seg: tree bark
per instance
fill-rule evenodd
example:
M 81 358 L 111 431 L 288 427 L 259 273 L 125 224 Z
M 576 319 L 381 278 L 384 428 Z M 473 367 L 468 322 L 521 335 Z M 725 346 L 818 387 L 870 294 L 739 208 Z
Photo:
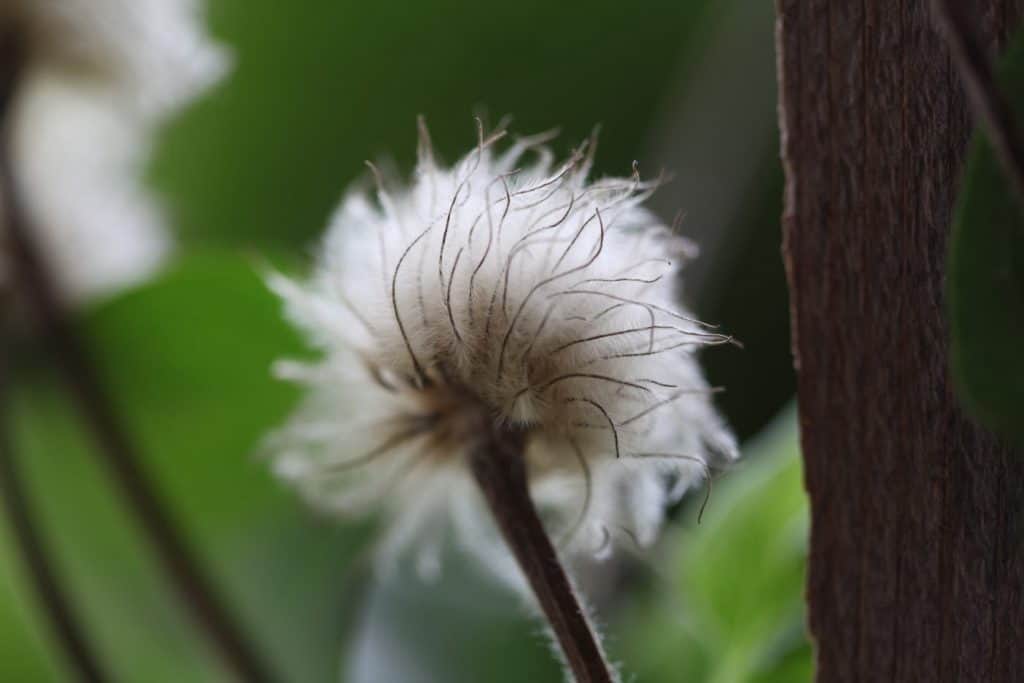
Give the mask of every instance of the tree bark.
M 942 39 L 932 26 L 928 0 L 777 0 L 782 152 L 787 178 L 783 249 L 788 272 L 806 487 L 810 495 L 812 526 L 807 597 L 819 681 L 1024 681 L 1024 458 L 971 422 L 959 409 L 948 374 L 948 338 L 943 289 L 948 234 L 972 123 L 965 95 Z M 1021 17 L 1022 0 L 976 0 L 974 10 L 993 56 Z

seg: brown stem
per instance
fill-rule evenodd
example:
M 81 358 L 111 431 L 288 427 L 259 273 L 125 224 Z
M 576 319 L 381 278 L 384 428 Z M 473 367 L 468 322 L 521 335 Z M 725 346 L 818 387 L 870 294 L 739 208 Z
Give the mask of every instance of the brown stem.
M 1024 146 L 1014 113 L 1000 91 L 989 59 L 971 16 L 972 5 L 961 0 L 932 0 L 932 12 L 946 40 L 958 72 L 964 83 L 975 114 L 985 126 L 992 144 L 1019 199 L 1024 202 Z
M 23 216 L 17 210 L 7 157 L 4 153 L 0 163 L 0 185 L 9 191 L 5 193 L 11 218 L 7 225 L 13 259 L 19 278 L 49 342 L 58 369 L 69 389 L 83 418 L 99 447 L 98 451 L 113 475 L 115 482 L 143 528 L 164 569 L 198 622 L 218 648 L 225 661 L 245 681 L 264 681 L 270 678 L 260 660 L 246 642 L 238 626 L 218 599 L 214 590 L 157 495 L 156 488 L 139 466 L 139 459 L 113 409 L 90 359 L 59 305 L 50 280 L 27 234 Z
M 502 534 L 527 578 L 565 655 L 568 664 L 578 683 L 609 683 L 615 679 L 605 658 L 597 637 L 590 625 L 580 602 L 536 511 L 529 493 L 524 453 L 525 435 L 520 432 L 493 429 L 489 439 L 481 443 L 471 456 L 471 468 Z
M 78 678 L 91 683 L 107 680 L 74 605 L 63 586 L 63 581 L 50 558 L 50 552 L 33 521 L 33 514 L 19 470 L 8 422 L 9 350 L 8 337 L 9 331 L 3 328 L 6 306 L 11 298 L 0 292 L 0 493 L 13 536 L 35 592 L 55 637 Z M 0 136 L 3 135 L 4 114 L 9 108 L 20 63 L 21 43 L 10 30 L 0 31 Z M 0 188 L 0 206 L 9 201 Z M 5 210 L 0 216 L 0 238 L 6 214 Z M 3 247 L 0 243 L 0 258 Z
M 249 646 L 238 625 L 218 598 L 213 588 L 156 492 L 156 488 L 139 465 L 140 459 L 117 416 L 84 344 L 78 338 L 63 307 L 53 280 L 33 242 L 29 219 L 21 205 L 11 154 L 9 123 L 5 116 L 17 84 L 20 49 L 16 36 L 0 35 L 0 57 L 3 61 L 0 77 L 0 148 L 0 196 L 4 201 L 8 255 L 15 271 L 16 290 L 24 293 L 51 350 L 57 369 L 65 381 L 83 419 L 99 446 L 98 450 L 122 495 L 135 515 L 163 568 L 197 622 L 218 650 L 225 662 L 242 681 L 266 681 L 272 679 L 256 652 Z
M 19 472 L 8 427 L 6 398 L 8 382 L 6 348 L 0 343 L 0 492 L 14 539 L 25 564 L 30 581 L 49 621 L 50 626 L 69 662 L 80 680 L 95 683 L 108 680 L 72 603 L 63 587 L 63 583 L 51 561 L 48 549 L 33 522 L 33 517 Z

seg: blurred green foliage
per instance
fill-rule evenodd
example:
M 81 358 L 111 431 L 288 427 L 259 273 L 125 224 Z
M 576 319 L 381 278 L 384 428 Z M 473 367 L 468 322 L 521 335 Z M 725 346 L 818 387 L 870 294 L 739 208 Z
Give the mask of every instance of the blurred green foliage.
M 804 632 L 803 591 L 809 517 L 797 442 L 795 411 L 790 408 L 748 448 L 740 471 L 727 475 L 715 489 L 699 527 L 695 510 L 682 518 L 666 543 L 667 556 L 656 565 L 661 578 L 647 597 L 632 607 L 623 623 L 616 626 L 624 638 L 623 659 L 641 682 L 701 681 L 708 683 L 780 683 L 811 680 L 811 652 Z
M 562 126 L 559 146 L 564 152 L 587 137 L 596 123 L 603 126 L 598 172 L 628 175 L 663 95 L 672 82 L 680 49 L 706 0 L 647 0 L 637 5 L 603 0 L 583 4 L 525 0 L 518 2 L 351 2 L 287 3 L 276 0 L 221 0 L 210 5 L 213 30 L 236 54 L 233 77 L 168 131 L 152 176 L 175 210 L 179 231 L 194 240 L 249 244 L 303 245 L 319 234 L 345 186 L 365 172 L 364 160 L 390 157 L 408 170 L 414 158 L 417 113 L 426 116 L 436 147 L 450 161 L 476 144 L 474 114 L 481 113 L 493 124 L 507 113 L 514 116 L 514 130 L 524 135 Z
M 958 204 L 950 248 L 949 294 L 952 335 L 952 363 L 958 390 L 967 407 L 990 427 L 1024 444 L 1024 357 L 1020 352 L 1024 334 L 1024 198 L 1017 196 L 987 136 L 979 129 L 971 151 L 965 182 Z M 1024 39 L 1023 32 L 1017 36 L 1002 64 L 1000 82 L 1017 115 L 1018 131 L 1024 126 Z
M 741 351 L 733 353 L 707 353 L 702 358 L 702 365 L 711 384 L 726 388 L 717 403 L 741 438 L 753 437 L 796 391 L 790 347 L 787 285 L 781 256 L 779 216 L 782 212 L 783 178 L 777 166 L 777 157 L 773 155 L 764 165 L 772 165 L 763 174 L 764 180 L 749 199 L 740 217 L 726 241 L 725 254 L 718 263 L 704 303 L 698 303 L 698 311 L 703 319 L 714 321 L 745 345 Z
M 252 456 L 268 429 L 281 421 L 296 399 L 295 387 L 271 378 L 270 365 L 277 356 L 299 354 L 304 350 L 248 258 L 199 254 L 158 280 L 102 306 L 86 319 L 84 328 L 112 394 L 146 457 L 145 465 L 216 578 L 268 655 L 299 680 L 331 679 L 344 626 L 344 613 L 322 609 L 323 604 L 344 605 L 347 576 L 355 576 L 350 566 L 367 533 L 361 526 L 314 525 L 293 495 L 276 484 L 264 463 Z M 48 368 L 26 359 L 12 412 L 21 457 L 42 524 L 54 539 L 55 553 L 90 624 L 119 679 L 157 681 L 206 680 L 216 671 L 207 652 L 185 635 L 192 631 L 91 450 L 92 446 Z M 5 573 L 18 576 L 8 547 L 3 559 Z M 19 613 L 5 613 L 2 618 L 20 620 Z
M 285 263 L 302 262 L 344 188 L 364 172 L 363 160 L 391 155 L 399 170 L 410 168 L 415 144 L 415 116 L 426 114 L 439 153 L 450 160 L 474 144 L 476 107 L 492 121 L 512 113 L 516 133 L 564 127 L 556 147 L 564 152 L 603 123 L 598 173 L 623 174 L 638 157 L 687 64 L 697 63 L 724 11 L 710 0 L 576 3 L 334 2 L 283 3 L 276 0 L 209 0 L 212 29 L 235 52 L 235 73 L 165 130 L 148 173 L 168 208 L 181 244 L 179 261 L 158 279 L 83 314 L 83 327 L 110 390 L 145 455 L 145 466 L 255 641 L 288 681 L 375 680 L 364 668 L 368 652 L 406 666 L 402 681 L 557 681 L 562 677 L 538 628 L 506 595 L 454 558 L 438 586 L 374 578 L 368 560 L 373 526 L 315 519 L 256 456 L 261 437 L 283 418 L 298 397 L 293 387 L 270 378 L 274 358 L 306 353 L 259 278 L 256 254 L 274 253 Z M 745 464 L 718 486 L 702 526 L 685 517 L 669 534 L 668 555 L 655 565 L 663 579 L 626 598 L 607 621 L 611 647 L 639 681 L 800 681 L 809 678 L 809 658 L 800 626 L 803 515 L 791 416 L 778 437 L 751 448 Z M 42 355 L 25 348 L 11 417 L 35 505 L 61 568 L 118 680 L 183 681 L 227 680 L 211 653 L 198 639 L 95 458 L 91 443 Z M 735 191 L 744 207 L 731 230 L 724 270 L 715 276 L 714 317 L 751 348 L 738 362 L 715 353 L 712 381 L 727 381 L 729 414 L 745 434 L 756 431 L 790 394 L 783 284 L 778 255 L 779 174 L 773 150 L 757 163 L 765 182 Z M 57 681 L 62 673 L 4 527 L 0 537 L 0 680 Z
M 490 683 L 558 683 L 564 680 L 561 667 L 551 652 L 550 641 L 540 625 L 509 590 L 483 575 L 475 565 L 468 564 L 457 548 L 448 548 L 443 572 L 436 582 L 425 583 L 411 571 L 402 572 L 398 577 L 379 578 L 372 583 L 357 630 L 346 644 L 346 665 L 340 680 L 355 683 L 390 681 L 465 683 L 484 681 Z

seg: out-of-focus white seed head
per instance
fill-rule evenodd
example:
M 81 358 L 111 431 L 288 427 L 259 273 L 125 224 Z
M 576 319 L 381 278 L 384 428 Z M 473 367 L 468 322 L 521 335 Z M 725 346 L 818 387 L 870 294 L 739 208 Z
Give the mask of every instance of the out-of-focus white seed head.
M 591 140 L 558 165 L 544 144 L 550 136 L 519 139 L 499 153 L 496 134 L 485 138 L 481 128 L 478 145 L 450 169 L 436 164 L 424 128 L 413 182 L 404 187 L 376 176 L 376 191 L 354 190 L 343 199 L 323 240 L 315 273 L 302 283 L 275 274 L 270 280 L 292 318 L 324 353 L 318 364 L 280 363 L 278 373 L 310 387 L 306 403 L 270 441 L 278 472 L 322 507 L 349 514 L 383 506 L 393 519 L 386 556 L 415 544 L 421 567 L 434 567 L 438 546 L 452 525 L 472 549 L 479 539 L 495 536 L 466 467 L 467 452 L 483 439 L 481 424 L 527 431 L 526 457 L 533 496 L 553 535 L 575 550 L 601 552 L 623 533 L 642 544 L 654 540 L 666 509 L 718 461 L 736 457 L 734 440 L 716 413 L 694 354 L 702 347 L 730 341 L 692 318 L 678 303 L 678 272 L 694 248 L 641 206 L 657 184 L 634 177 L 588 180 L 595 143 Z
M 173 244 L 160 211 L 141 183 L 141 168 L 149 154 L 156 128 L 225 73 L 229 62 L 224 51 L 211 43 L 201 28 L 199 5 L 195 0 L 11 0 L 0 7 L 0 32 L 17 35 L 24 52 L 15 99 L 5 117 L 11 135 L 15 174 L 39 244 L 66 297 L 79 301 L 133 283 L 154 272 Z M 0 257 L 0 280 L 7 268 Z
M 186 103 L 224 74 L 229 63 L 226 53 L 210 41 L 202 28 L 199 0 L 8 0 L 0 13 L 3 29 L 20 32 L 26 51 L 30 79 L 36 71 L 61 72 L 66 78 L 92 87 L 99 83 L 106 86 L 108 95 L 117 96 L 122 106 L 150 117 L 164 115 Z

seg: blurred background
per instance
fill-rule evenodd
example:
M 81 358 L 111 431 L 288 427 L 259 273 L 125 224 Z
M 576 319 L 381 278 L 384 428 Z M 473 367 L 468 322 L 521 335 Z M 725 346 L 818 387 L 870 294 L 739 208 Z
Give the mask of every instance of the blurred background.
M 209 29 L 235 56 L 232 74 L 163 130 L 146 175 L 168 212 L 179 244 L 175 259 L 157 279 L 87 308 L 80 319 L 112 391 L 165 497 L 223 592 L 285 681 L 561 681 L 544 636 L 512 598 L 452 552 L 439 584 L 423 584 L 410 571 L 388 582 L 373 576 L 367 561 L 374 522 L 342 524 L 315 516 L 274 480 L 256 454 L 260 438 L 286 415 L 297 397 L 293 388 L 269 377 L 272 359 L 305 352 L 253 269 L 263 257 L 302 269 L 345 186 L 365 174 L 364 160 L 386 158 L 407 173 L 415 155 L 416 115 L 425 115 L 439 154 L 451 162 L 475 144 L 474 114 L 494 122 L 509 114 L 516 134 L 561 128 L 555 147 L 563 155 L 601 124 L 596 174 L 629 175 L 634 159 L 648 178 L 665 169 L 675 177 L 651 202 L 667 222 L 683 210 L 683 232 L 700 244 L 702 255 L 685 276 L 685 296 L 700 316 L 743 341 L 744 349 L 714 348 L 702 358 L 712 384 L 727 387 L 718 403 L 744 442 L 744 461 L 717 479 L 707 512 L 698 525 L 695 501 L 684 501 L 655 551 L 620 561 L 594 595 L 611 655 L 635 681 L 806 681 L 812 663 L 803 627 L 802 592 L 807 525 L 796 439 L 785 280 L 780 257 L 781 169 L 778 163 L 772 5 L 741 0 L 664 0 L 506 3 L 208 0 Z M 18 449 L 38 514 L 99 646 L 120 681 L 227 681 L 211 652 L 195 636 L 102 471 L 45 358 L 23 353 L 13 407 Z M 61 681 L 64 673 L 4 527 L 0 557 L 0 680 Z

